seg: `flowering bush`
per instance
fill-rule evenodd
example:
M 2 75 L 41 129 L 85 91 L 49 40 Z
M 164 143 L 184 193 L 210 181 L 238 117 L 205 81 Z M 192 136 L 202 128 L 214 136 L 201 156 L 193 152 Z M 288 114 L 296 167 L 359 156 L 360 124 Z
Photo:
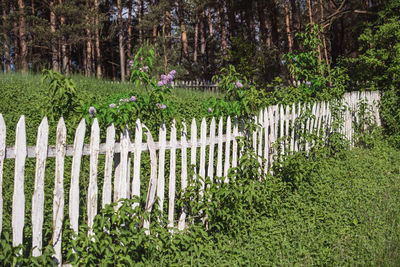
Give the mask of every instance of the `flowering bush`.
M 85 117 L 90 121 L 96 116 L 103 126 L 107 126 L 113 123 L 118 130 L 122 131 L 126 127 L 132 129 L 137 118 L 141 119 L 149 127 L 155 129 L 159 126 L 162 121 L 167 119 L 170 120 L 176 115 L 174 105 L 170 100 L 172 91 L 172 84 L 176 74 L 175 69 L 166 74 L 161 75 L 159 81 L 152 73 L 152 69 L 154 54 L 153 50 L 146 51 L 146 54 L 140 49 L 131 63 L 132 68 L 130 81 L 138 86 L 143 86 L 146 90 L 146 94 L 141 96 L 132 94 L 128 96 L 124 95 L 120 96 L 114 96 L 105 103 L 100 104 L 91 104 Z M 143 58 L 142 62 L 139 58 Z

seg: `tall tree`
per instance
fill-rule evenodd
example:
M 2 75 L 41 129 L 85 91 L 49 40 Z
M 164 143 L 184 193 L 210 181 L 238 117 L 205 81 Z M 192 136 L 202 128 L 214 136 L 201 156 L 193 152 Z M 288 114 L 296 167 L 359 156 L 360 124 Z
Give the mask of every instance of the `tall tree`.
M 50 22 L 51 42 L 51 46 L 52 70 L 55 71 L 59 71 L 58 51 L 58 48 L 56 34 L 56 18 L 54 1 L 50 1 L 49 3 L 50 11 Z
M 61 44 L 62 62 L 62 69 L 64 73 L 69 74 L 69 61 L 67 47 L 67 40 L 65 34 L 66 34 L 64 29 L 63 28 L 65 24 L 65 17 L 62 13 L 60 16 L 61 38 Z M 63 4 L 63 0 L 59 0 L 59 5 L 61 5 Z
M 133 6 L 132 0 L 129 0 L 128 3 L 128 18 L 127 22 L 128 26 L 127 33 L 127 59 L 128 61 L 126 65 L 126 74 L 129 78 L 130 68 L 129 60 L 131 60 L 132 54 L 132 14 Z
M 27 53 L 26 32 L 26 26 L 25 15 L 26 17 L 25 10 L 25 4 L 23 0 L 18 0 L 19 18 L 19 38 L 20 52 L 21 72 L 26 73 L 28 69 L 27 58 Z
M 284 0 L 283 3 L 285 11 L 285 18 L 286 30 L 288 42 L 288 46 L 289 52 L 293 52 L 293 41 L 291 27 L 290 17 L 291 17 L 290 13 L 291 11 L 290 6 L 290 2 Z
M 86 47 L 85 56 L 86 54 L 85 60 L 86 58 L 85 63 L 86 67 L 85 68 L 86 72 L 86 76 L 91 76 L 92 74 L 92 40 L 91 25 L 92 25 L 90 16 L 88 15 L 92 14 L 91 9 L 91 2 L 90 0 L 86 0 L 87 9 L 85 17 L 86 21 Z
M 2 17 L 4 29 L 3 30 L 3 37 L 4 39 L 3 44 L 4 50 L 5 72 L 9 72 L 10 70 L 10 50 L 9 45 L 10 39 L 8 33 L 9 29 L 8 25 L 6 25 L 7 20 L 8 22 L 8 17 L 7 10 L 9 9 L 8 6 L 8 1 L 6 0 L 2 0 Z
M 188 42 L 186 28 L 184 14 L 185 5 L 183 0 L 178 0 L 178 16 L 180 27 L 181 32 L 181 36 L 182 50 L 185 57 L 186 58 L 188 58 Z
M 123 26 L 122 15 L 123 9 L 122 5 L 121 0 L 117 0 L 117 6 L 118 18 L 117 16 L 118 24 L 118 32 L 119 48 L 120 60 L 120 64 L 121 80 L 124 81 L 125 81 L 125 54 L 124 45 Z
M 100 10 L 99 9 L 99 4 L 98 0 L 94 0 L 95 10 L 95 39 L 96 59 L 96 75 L 99 80 L 102 76 L 102 62 L 100 44 L 100 33 L 99 14 Z
M 222 54 L 224 58 L 227 54 L 227 39 L 226 35 L 227 31 L 226 25 L 225 14 L 225 1 L 222 0 L 220 1 L 219 2 L 218 10 L 219 20 L 220 34 L 221 38 L 221 42 Z

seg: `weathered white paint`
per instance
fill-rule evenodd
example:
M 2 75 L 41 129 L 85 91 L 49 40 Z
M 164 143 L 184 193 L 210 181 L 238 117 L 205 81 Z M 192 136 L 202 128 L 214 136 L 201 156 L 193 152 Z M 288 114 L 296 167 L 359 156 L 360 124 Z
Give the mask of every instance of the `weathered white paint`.
M 223 182 L 228 183 L 229 181 L 228 177 L 228 173 L 230 166 L 230 152 L 231 134 L 231 120 L 230 116 L 228 116 L 226 126 L 226 133 L 225 152 L 224 173 L 225 181 Z
M 37 135 L 36 152 L 36 162 L 35 177 L 34 192 L 32 198 L 32 248 L 33 246 L 32 256 L 36 257 L 41 255 L 42 243 L 42 232 L 44 212 L 44 181 L 46 162 L 48 142 L 48 136 L 49 130 L 47 118 L 45 117 L 42 121 L 39 127 Z
M 115 129 L 114 124 L 112 124 L 107 128 L 106 145 L 105 167 L 104 174 L 103 194 L 102 197 L 102 208 L 105 208 L 105 205 L 110 204 L 111 204 L 112 186 L 112 171 L 114 156 L 115 134 Z
M 90 149 L 91 149 L 90 164 L 89 182 L 87 200 L 87 208 L 88 224 L 90 233 L 93 226 L 95 216 L 97 215 L 98 201 L 98 195 L 97 174 L 97 170 L 99 150 L 100 132 L 99 126 L 97 118 L 95 118 L 91 128 Z
M 160 148 L 159 153 L 158 170 L 157 189 L 157 193 L 159 208 L 161 212 L 162 215 L 163 212 L 163 208 L 165 196 L 165 178 L 164 174 L 165 166 L 165 156 L 166 134 L 166 126 L 164 122 L 163 121 L 159 130 L 159 138 Z
M 182 122 L 181 141 L 182 146 L 181 153 L 181 165 L 182 163 L 181 172 L 181 189 L 182 193 L 184 193 L 187 187 L 187 128 L 185 122 Z M 186 214 L 185 207 L 184 207 L 180 216 L 178 224 L 178 229 L 182 231 L 185 227 L 186 218 Z
M 218 127 L 218 144 L 217 159 L 217 163 L 216 176 L 219 178 L 223 177 L 222 176 L 222 163 L 223 145 L 223 121 L 222 117 L 220 117 Z M 219 180 L 218 182 L 220 182 Z
M 145 211 L 149 213 L 151 213 L 152 207 L 154 205 L 155 201 L 157 185 L 157 156 L 153 139 L 150 132 L 148 128 L 143 124 L 143 128 L 147 130 L 145 134 L 146 134 L 147 138 L 147 142 L 150 153 L 150 178 L 149 183 L 146 200 Z M 146 234 L 150 234 L 150 219 L 148 220 L 144 220 L 143 226 L 146 232 Z
M 79 183 L 79 179 L 81 160 L 84 141 L 86 126 L 85 121 L 86 120 L 82 119 L 78 126 L 76 130 L 74 141 L 74 150 L 72 162 L 71 173 L 71 178 L 69 196 L 69 214 L 71 227 L 76 234 L 78 233 L 79 207 L 79 195 L 80 197 L 79 190 L 80 192 Z
M 215 118 L 213 117 L 211 121 L 210 128 L 210 136 L 209 155 L 208 172 L 207 174 L 210 179 L 211 182 L 213 182 L 214 174 L 214 158 L 215 140 L 216 142 L 215 135 L 216 127 Z
M 62 256 L 61 252 L 62 238 L 62 228 L 64 213 L 64 164 L 66 141 L 66 136 L 67 132 L 65 124 L 63 118 L 61 118 L 58 123 L 57 129 L 56 140 L 57 153 L 56 158 L 54 189 L 53 196 L 54 194 L 53 203 L 53 234 L 52 238 L 53 246 L 55 252 L 55 256 L 58 266 L 62 266 Z
M 204 192 L 205 187 L 206 169 L 205 171 L 206 155 L 206 144 L 207 130 L 207 126 L 205 118 L 203 118 L 201 123 L 200 140 L 200 161 L 199 172 L 201 188 L 200 190 L 200 194 L 202 197 Z
M 175 201 L 176 179 L 176 148 L 177 139 L 176 137 L 177 133 L 175 124 L 175 120 L 173 120 L 171 128 L 171 139 L 170 137 L 171 142 L 170 163 L 169 185 L 169 189 L 168 196 L 169 194 L 168 205 L 168 227 L 174 227 L 174 223 Z
M 141 161 L 142 145 L 142 141 L 143 133 L 141 123 L 139 119 L 136 121 L 135 138 L 135 143 L 134 160 L 132 188 L 131 193 L 132 191 L 132 196 L 135 196 L 140 197 L 140 181 L 141 181 L 140 177 Z
M 16 132 L 16 140 L 15 144 L 16 148 L 15 167 L 14 186 L 12 209 L 12 218 L 13 246 L 15 247 L 23 243 L 23 231 L 25 219 L 25 203 L 24 184 L 25 162 L 27 153 L 26 138 L 25 124 L 25 120 L 24 116 L 21 116 L 17 125 Z

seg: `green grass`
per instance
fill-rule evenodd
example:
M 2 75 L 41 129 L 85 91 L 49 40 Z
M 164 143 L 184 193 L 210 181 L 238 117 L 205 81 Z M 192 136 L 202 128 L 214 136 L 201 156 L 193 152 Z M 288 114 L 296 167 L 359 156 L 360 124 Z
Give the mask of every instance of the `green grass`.
M 400 151 L 384 146 L 378 146 L 372 149 L 356 149 L 352 151 L 341 152 L 334 157 L 328 156 L 318 156 L 310 161 L 301 156 L 290 159 L 284 169 L 291 172 L 283 172 L 277 176 L 293 183 L 287 187 L 288 191 L 280 202 L 271 203 L 275 211 L 268 216 L 254 218 L 234 237 L 229 233 L 219 233 L 204 244 L 193 240 L 193 248 L 189 251 L 181 251 L 165 260 L 162 264 L 222 266 L 270 266 L 277 265 L 290 266 L 294 265 L 309 266 L 314 265 L 345 266 L 400 266 Z M 159 260 L 150 264 L 160 264 Z M 286 173 L 296 173 L 291 176 Z

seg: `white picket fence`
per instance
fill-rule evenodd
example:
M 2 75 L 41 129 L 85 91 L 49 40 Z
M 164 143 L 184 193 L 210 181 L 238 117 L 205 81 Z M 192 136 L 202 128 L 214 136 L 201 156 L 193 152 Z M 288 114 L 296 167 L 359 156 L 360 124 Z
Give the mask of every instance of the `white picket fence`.
M 76 130 L 74 144 L 70 145 L 66 144 L 66 128 L 63 118 L 59 120 L 56 137 L 56 146 L 48 145 L 49 129 L 47 119 L 43 119 L 38 129 L 36 146 L 27 147 L 26 140 L 25 117 L 21 116 L 16 128 L 15 146 L 6 148 L 6 126 L 0 113 L 0 235 L 3 221 L 3 201 L 2 188 L 3 164 L 6 159 L 15 159 L 14 189 L 12 203 L 12 237 L 14 246 L 22 245 L 25 214 L 24 171 L 26 158 L 36 158 L 35 184 L 32 202 L 32 238 L 33 256 L 41 255 L 44 211 L 44 178 L 47 158 L 55 157 L 55 181 L 53 201 L 53 244 L 57 259 L 61 265 L 62 230 L 64 211 L 64 178 L 64 158 L 72 156 L 69 198 L 69 217 L 72 230 L 78 233 L 79 225 L 79 183 L 82 155 L 90 155 L 90 170 L 87 197 L 87 222 L 90 228 L 100 208 L 114 201 L 140 195 L 141 179 L 141 155 L 146 152 L 150 152 L 150 177 L 147 194 L 146 209 L 150 212 L 157 196 L 160 208 L 164 206 L 166 191 L 166 181 L 168 177 L 168 226 L 184 229 L 186 225 L 186 213 L 175 214 L 177 150 L 181 150 L 180 182 L 183 192 L 187 186 L 190 179 L 188 169 L 195 165 L 194 173 L 204 177 L 208 177 L 213 181 L 221 179 L 229 183 L 227 176 L 229 168 L 237 166 L 241 151 L 236 137 L 244 136 L 245 129 L 241 129 L 238 120 L 229 117 L 225 120 L 212 118 L 210 125 L 202 118 L 199 135 L 197 121 L 192 119 L 189 140 L 187 128 L 184 122 L 178 139 L 177 128 L 174 121 L 170 129 L 170 137 L 168 141 L 166 124 L 161 125 L 157 143 L 153 138 L 146 126 L 137 119 L 133 143 L 127 130 L 121 135 L 120 142 L 116 142 L 114 125 L 107 127 L 106 143 L 100 144 L 100 129 L 96 118 L 91 127 L 90 144 L 84 144 L 86 127 L 85 120 L 82 120 Z M 306 130 L 323 138 L 332 130 L 332 114 L 328 101 L 319 103 L 295 104 L 288 106 L 277 105 L 262 109 L 254 119 L 259 125 L 255 131 L 249 134 L 252 140 L 253 148 L 259 159 L 263 171 L 268 173 L 278 151 L 271 148 L 277 141 L 280 147 L 279 154 L 290 153 L 302 150 L 309 150 L 313 145 L 313 141 L 303 142 L 300 136 Z M 344 114 L 344 125 L 342 132 L 349 140 L 353 140 L 354 132 L 352 121 L 358 119 L 356 109 L 360 99 L 365 99 L 376 119 L 377 124 L 380 125 L 378 108 L 379 92 L 353 92 L 345 94 L 343 101 L 349 107 Z M 100 167 L 105 169 L 101 200 L 98 194 L 98 171 Z M 304 123 L 300 124 L 298 118 L 306 108 L 312 112 Z M 169 174 L 165 174 L 166 150 L 170 150 L 170 159 Z M 105 154 L 105 166 L 98 166 L 98 154 Z M 143 226 L 149 231 L 150 222 L 146 221 Z M 143 143 L 143 133 L 148 139 Z M 119 153 L 119 160 L 113 157 Z

